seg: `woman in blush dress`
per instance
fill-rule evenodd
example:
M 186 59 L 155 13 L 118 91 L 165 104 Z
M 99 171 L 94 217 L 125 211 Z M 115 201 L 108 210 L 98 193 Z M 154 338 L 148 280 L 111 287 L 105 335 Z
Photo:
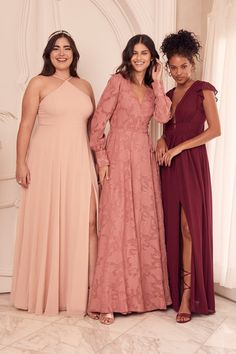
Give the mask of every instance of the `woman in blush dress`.
M 99 225 L 99 238 L 98 255 L 92 288 L 89 300 L 89 312 L 100 312 L 100 322 L 104 324 L 111 324 L 114 320 L 114 313 L 123 313 L 151 311 L 158 309 L 166 309 L 167 305 L 171 304 L 168 282 L 162 206 L 159 175 L 159 167 L 157 166 L 148 131 L 148 126 L 152 116 L 159 122 L 167 122 L 170 118 L 170 101 L 164 93 L 162 81 L 162 66 L 158 59 L 159 57 L 152 39 L 146 35 L 136 35 L 129 40 L 127 45 L 123 52 L 123 62 L 109 81 L 104 91 L 92 120 L 90 144 L 95 153 L 98 166 L 100 182 L 102 187 L 101 191 Z M 107 140 L 104 134 L 105 125 L 110 120 L 110 129 Z
M 167 65 L 171 75 L 176 82 L 176 87 L 166 93 L 172 101 L 172 120 L 164 125 L 164 135 L 158 143 L 158 156 L 159 162 L 162 166 L 161 171 L 162 191 L 164 211 L 169 278 L 173 307 L 178 312 L 175 320 L 179 323 L 185 323 L 191 320 L 191 313 L 208 314 L 215 312 L 213 273 L 212 238 L 212 209 L 211 186 L 207 154 L 205 143 L 220 135 L 220 126 L 215 99 L 216 90 L 210 83 L 192 79 L 192 72 L 195 66 L 194 58 L 198 58 L 200 45 L 194 33 L 182 30 L 175 34 L 171 34 L 164 39 L 161 49 L 168 59 Z M 203 128 L 206 120 L 207 128 Z
M 15 307 L 39 314 L 55 315 L 60 311 L 65 311 L 69 314 L 85 314 L 87 307 L 88 288 L 92 281 L 97 249 L 96 219 L 97 201 L 97 187 L 96 174 L 88 140 L 87 129 L 87 123 L 94 110 L 94 101 L 92 89 L 88 82 L 78 77 L 76 70 L 79 54 L 74 42 L 69 33 L 65 31 L 57 31 L 50 36 L 43 55 L 44 65 L 42 72 L 30 81 L 25 93 L 23 100 L 22 116 L 17 139 L 17 159 L 16 178 L 21 187 L 21 203 L 19 213 L 12 292 L 12 300 Z M 31 134 L 35 121 L 37 115 L 37 125 L 35 131 Z M 88 314 L 96 318 L 97 314 Z

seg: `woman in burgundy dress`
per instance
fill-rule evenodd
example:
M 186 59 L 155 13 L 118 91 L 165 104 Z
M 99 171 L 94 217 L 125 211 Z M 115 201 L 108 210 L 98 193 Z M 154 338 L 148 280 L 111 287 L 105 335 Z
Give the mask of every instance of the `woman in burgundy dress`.
M 199 57 L 200 44 L 193 33 L 182 30 L 175 34 L 171 34 L 164 39 L 161 48 L 168 60 L 167 67 L 172 77 L 176 82 L 176 87 L 166 93 L 172 101 L 172 119 L 164 127 L 164 133 L 157 145 L 157 153 L 159 164 L 164 166 L 161 169 L 162 194 L 163 200 L 169 278 L 173 307 L 177 312 L 176 321 L 180 323 L 188 322 L 191 318 L 191 313 L 207 314 L 215 312 L 213 279 L 212 230 L 212 202 L 210 177 L 207 153 L 205 143 L 220 135 L 220 126 L 215 99 L 216 90 L 210 83 L 192 79 L 191 74 L 195 66 L 194 59 Z M 206 120 L 207 128 L 203 129 Z
M 92 120 L 90 143 L 92 148 L 95 152 L 99 170 L 99 176 L 102 187 L 100 202 L 99 225 L 99 238 L 98 255 L 95 273 L 88 306 L 89 312 L 101 312 L 100 321 L 104 324 L 111 324 L 114 320 L 114 312 L 122 313 L 151 311 L 157 309 L 165 309 L 171 302 L 168 283 L 163 214 L 160 187 L 159 169 L 156 163 L 148 132 L 148 126 L 152 116 L 160 122 L 167 122 L 170 118 L 170 111 L 171 101 L 164 93 L 162 82 L 162 65 L 158 62 L 159 57 L 152 39 L 145 35 L 136 35 L 130 39 L 123 53 L 123 61 L 116 74 L 111 77 L 104 91 Z M 110 129 L 107 141 L 104 134 L 105 125 L 110 120 Z

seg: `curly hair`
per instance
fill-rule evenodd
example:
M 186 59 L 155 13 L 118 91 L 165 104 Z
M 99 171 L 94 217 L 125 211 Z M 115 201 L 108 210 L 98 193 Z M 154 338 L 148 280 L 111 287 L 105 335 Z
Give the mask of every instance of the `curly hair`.
M 120 73 L 125 79 L 129 79 L 132 81 L 133 68 L 131 63 L 131 59 L 133 55 L 134 47 L 136 44 L 141 43 L 146 46 L 149 50 L 151 54 L 151 58 L 153 59 L 147 69 L 145 76 L 144 81 L 146 85 L 150 86 L 153 81 L 152 76 L 152 69 L 156 62 L 156 59 L 159 59 L 159 55 L 155 47 L 155 45 L 152 39 L 148 36 L 144 34 L 138 34 L 129 39 L 129 40 L 122 54 L 122 61 L 121 65 L 117 68 L 116 73 L 116 74 Z
M 160 48 L 163 53 L 167 57 L 168 61 L 169 61 L 171 57 L 175 55 L 179 55 L 185 57 L 192 63 L 194 63 L 194 59 L 195 57 L 198 61 L 200 57 L 199 53 L 201 46 L 195 34 L 186 30 L 181 29 L 177 33 L 173 33 L 166 36 Z

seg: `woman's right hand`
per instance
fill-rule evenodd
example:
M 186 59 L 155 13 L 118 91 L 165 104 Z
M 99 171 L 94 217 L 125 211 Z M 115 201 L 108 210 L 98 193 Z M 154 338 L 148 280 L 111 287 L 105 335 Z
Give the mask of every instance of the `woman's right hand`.
M 159 165 L 163 165 L 163 158 L 164 154 L 168 151 L 168 147 L 164 138 L 162 136 L 161 138 L 157 140 L 156 151 L 156 159 Z
M 99 170 L 99 181 L 102 186 L 104 179 L 109 180 L 109 166 L 102 166 L 104 167 L 100 167 Z
M 16 171 L 16 179 L 18 183 L 19 184 L 23 187 L 27 189 L 30 183 L 30 172 L 28 167 L 26 163 L 20 163 L 22 164 L 17 164 Z

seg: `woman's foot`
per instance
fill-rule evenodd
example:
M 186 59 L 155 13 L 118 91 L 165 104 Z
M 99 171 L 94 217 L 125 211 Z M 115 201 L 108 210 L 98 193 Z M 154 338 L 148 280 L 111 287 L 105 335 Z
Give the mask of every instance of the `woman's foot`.
M 94 320 L 99 320 L 100 314 L 96 312 L 87 312 L 87 316 Z
M 102 324 L 109 325 L 113 323 L 114 323 L 114 314 L 112 313 L 101 313 L 99 319 L 99 320 Z
M 188 296 L 185 296 L 183 295 L 180 307 L 178 312 L 176 316 L 176 322 L 179 323 L 186 323 L 190 321 L 192 317 L 191 314 L 191 312 L 189 306 L 189 301 Z M 187 290 L 186 292 L 188 292 Z
M 176 322 L 179 323 L 186 323 L 190 321 L 192 317 L 191 315 L 190 306 L 190 302 L 191 288 L 190 283 L 191 285 L 191 272 L 184 270 L 183 271 L 182 277 L 183 279 L 183 293 L 180 307 L 178 312 L 176 316 Z

